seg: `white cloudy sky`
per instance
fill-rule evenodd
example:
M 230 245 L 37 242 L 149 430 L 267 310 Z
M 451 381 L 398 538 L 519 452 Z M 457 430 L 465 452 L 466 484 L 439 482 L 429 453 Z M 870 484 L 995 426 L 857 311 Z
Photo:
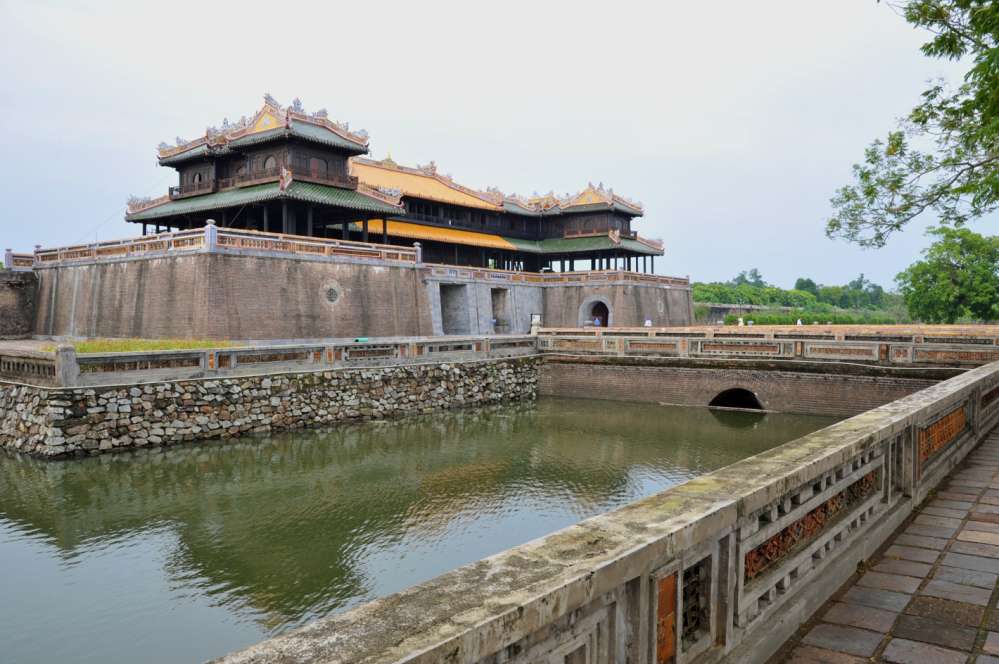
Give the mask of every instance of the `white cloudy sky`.
M 155 144 L 204 134 L 205 126 L 256 112 L 266 91 L 285 104 L 299 96 L 308 111 L 328 107 L 331 117 L 370 131 L 373 156 L 412 165 L 435 159 L 440 170 L 473 189 L 496 185 L 505 192 L 576 192 L 592 180 L 645 203 L 647 216 L 636 224 L 641 235 L 666 238 L 666 259 L 657 261 L 657 270 L 705 281 L 729 279 L 741 270 L 758 267 L 769 282 L 789 288 L 800 275 L 828 284 L 843 284 L 861 272 L 886 286 L 928 244 L 920 226 L 912 226 L 885 249 L 864 251 L 823 235 L 829 197 L 850 179 L 850 169 L 872 139 L 884 135 L 915 102 L 929 76 L 961 77 L 961 65 L 926 59 L 917 50 L 928 37 L 873 0 L 744 2 L 554 3 L 185 3 L 0 3 L 0 88 L 5 118 L 0 127 L 0 245 L 18 250 L 137 234 L 122 218 L 127 194 L 161 196 L 176 179 L 175 171 L 155 166 Z M 977 222 L 975 230 L 992 234 L 993 222 Z

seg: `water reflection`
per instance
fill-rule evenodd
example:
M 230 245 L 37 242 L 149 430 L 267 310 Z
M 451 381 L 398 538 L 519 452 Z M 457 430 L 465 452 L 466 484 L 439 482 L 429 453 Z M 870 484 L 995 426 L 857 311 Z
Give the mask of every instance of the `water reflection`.
M 0 454 L 0 589 L 0 640 L 19 661 L 201 661 L 413 584 L 780 444 L 832 423 L 834 419 L 592 401 L 546 399 L 536 403 L 474 409 L 389 422 L 49 463 L 15 454 Z M 58 625 L 60 639 L 45 637 L 45 626 Z

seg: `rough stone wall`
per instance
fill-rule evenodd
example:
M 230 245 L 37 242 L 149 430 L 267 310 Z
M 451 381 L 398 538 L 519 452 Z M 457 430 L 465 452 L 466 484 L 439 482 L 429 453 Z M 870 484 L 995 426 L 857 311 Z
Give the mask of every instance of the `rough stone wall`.
M 932 386 L 940 381 L 927 379 L 750 369 L 694 368 L 668 365 L 636 366 L 610 364 L 597 360 L 559 361 L 546 358 L 539 375 L 539 395 L 698 406 L 706 406 L 716 396 L 727 389 L 742 388 L 755 393 L 766 409 L 783 412 L 851 417 Z
M 33 332 L 37 301 L 37 279 L 33 272 L 16 271 L 4 269 L 0 271 L 0 339 L 12 339 L 29 338 Z
M 297 259 L 293 257 L 248 256 L 214 251 L 129 261 L 114 261 L 39 268 L 39 305 L 35 323 L 35 335 L 63 337 L 151 338 L 194 337 L 241 340 L 280 340 L 431 335 L 428 296 L 422 282 L 421 268 L 373 263 L 369 261 Z M 331 285 L 339 291 L 338 301 L 331 306 L 325 295 Z
M 0 383 L 0 446 L 49 457 L 75 453 L 98 453 L 138 447 L 239 436 L 261 431 L 282 430 L 425 413 L 454 408 L 537 398 L 537 359 L 518 360 L 251 377 L 231 380 L 190 381 L 105 388 L 56 390 Z
M 620 284 L 545 287 L 543 326 L 555 328 L 574 328 L 579 326 L 579 310 L 588 299 L 596 297 L 609 303 L 612 327 L 640 327 L 644 325 L 646 317 L 651 317 L 653 327 L 680 327 L 694 325 L 693 307 L 690 290 L 629 283 Z

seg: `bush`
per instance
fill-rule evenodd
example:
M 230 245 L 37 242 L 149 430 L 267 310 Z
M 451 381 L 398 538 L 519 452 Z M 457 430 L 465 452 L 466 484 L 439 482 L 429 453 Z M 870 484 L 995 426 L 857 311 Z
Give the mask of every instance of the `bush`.
M 725 325 L 738 325 L 738 316 L 732 313 L 725 315 L 724 320 Z
M 803 325 L 810 325 L 815 321 L 812 315 L 806 313 L 801 315 L 800 318 L 802 321 Z
M 855 324 L 856 320 L 852 317 L 844 314 L 835 316 L 834 322 L 837 324 L 846 325 L 850 325 Z

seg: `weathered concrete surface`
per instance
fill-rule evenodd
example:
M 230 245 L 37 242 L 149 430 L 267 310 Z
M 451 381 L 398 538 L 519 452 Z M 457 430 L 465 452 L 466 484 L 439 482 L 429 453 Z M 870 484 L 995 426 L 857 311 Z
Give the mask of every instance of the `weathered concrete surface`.
M 651 318 L 653 327 L 681 327 L 695 324 L 690 288 L 658 286 L 622 282 L 615 284 L 568 284 L 557 287 L 546 286 L 543 325 L 550 328 L 571 328 L 582 327 L 584 320 L 592 319 L 592 307 L 598 301 L 603 303 L 609 311 L 609 320 L 604 323 L 610 328 L 637 327 L 644 325 L 646 317 Z
M 886 537 L 885 526 L 923 498 L 930 485 L 951 469 L 996 421 L 996 410 L 978 413 L 973 400 L 999 380 L 999 365 L 988 365 L 718 471 L 397 593 L 214 661 L 225 664 L 275 662 L 492 662 L 499 652 L 503 661 L 530 661 L 590 634 L 601 636 L 606 647 L 594 661 L 652 662 L 656 636 L 653 574 L 685 569 L 707 555 L 721 557 L 712 569 L 722 577 L 713 587 L 709 642 L 704 661 L 761 661 L 772 653 L 771 643 L 787 638 L 795 626 L 780 621 L 781 610 L 792 599 L 816 597 L 826 574 L 837 576 L 857 562 L 855 556 Z M 754 619 L 733 622 L 733 589 L 740 589 L 741 564 L 733 565 L 734 541 L 752 541 L 757 528 L 780 529 L 858 475 L 878 472 L 881 489 L 823 532 L 831 536 L 817 561 L 805 568 L 801 580 L 770 574 L 765 582 L 782 584 L 787 592 L 774 598 Z M 913 427 L 935 417 L 958 402 L 973 410 L 973 424 L 922 466 L 922 476 L 916 474 L 911 438 Z M 815 494 L 829 483 L 835 488 Z M 886 506 L 877 501 L 884 490 Z
M 37 297 L 37 280 L 33 272 L 2 269 L 0 273 L 0 339 L 20 339 L 29 338 L 33 334 Z

